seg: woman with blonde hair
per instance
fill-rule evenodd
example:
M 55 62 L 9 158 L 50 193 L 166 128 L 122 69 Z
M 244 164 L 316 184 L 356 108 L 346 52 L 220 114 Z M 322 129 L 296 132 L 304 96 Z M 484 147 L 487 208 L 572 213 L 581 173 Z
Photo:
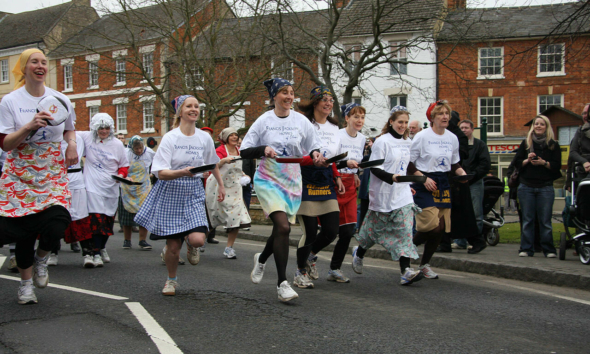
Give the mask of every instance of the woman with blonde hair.
M 556 250 L 553 242 L 551 217 L 555 195 L 553 185 L 553 181 L 561 176 L 561 151 L 558 142 L 554 140 L 554 134 L 549 119 L 545 116 L 539 115 L 534 118 L 526 138 L 522 142 L 515 157 L 515 165 L 519 172 L 519 184 L 517 192 L 522 211 L 522 227 L 521 244 L 519 252 L 520 257 L 532 257 L 534 253 L 534 235 L 535 215 L 539 223 L 540 239 L 544 255 L 549 258 L 556 258 Z
M 198 248 L 203 246 L 208 228 L 205 206 L 205 193 L 201 179 L 201 173 L 194 174 L 190 170 L 195 167 L 218 163 L 219 159 L 216 154 L 212 137 L 207 133 L 196 129 L 195 124 L 200 115 L 199 102 L 194 96 L 185 95 L 177 97 L 172 103 L 175 111 L 174 129 L 165 134 L 154 157 L 151 170 L 158 180 L 135 217 L 135 222 L 151 232 L 150 240 L 165 239 L 167 245 L 165 249 L 165 261 L 168 272 L 168 278 L 162 291 L 162 295 L 173 296 L 178 288 L 177 273 L 180 252 L 183 240 L 187 243 L 187 258 L 192 265 L 198 264 L 200 258 Z M 217 165 L 212 173 L 218 184 L 218 201 L 223 201 L 225 197 L 225 189 Z

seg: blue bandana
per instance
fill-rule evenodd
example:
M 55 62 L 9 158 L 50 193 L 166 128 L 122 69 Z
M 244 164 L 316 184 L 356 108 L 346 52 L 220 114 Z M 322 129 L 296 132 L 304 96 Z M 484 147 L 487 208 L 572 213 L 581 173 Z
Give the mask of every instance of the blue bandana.
M 175 115 L 178 111 L 178 110 L 182 105 L 187 98 L 191 97 L 195 98 L 194 96 L 190 95 L 182 95 L 177 97 L 171 102 L 174 109 L 174 111 Z
M 356 103 L 347 103 L 349 104 L 343 105 L 341 107 L 341 112 L 342 110 L 343 117 L 347 116 L 354 107 L 360 107 L 360 105 Z
M 328 95 L 333 96 L 329 88 L 326 87 L 322 85 L 316 87 L 311 90 L 311 99 L 319 95 Z
M 276 96 L 280 89 L 286 86 L 292 86 L 292 83 L 290 81 L 280 78 L 274 78 L 276 79 L 271 79 L 264 81 L 264 84 L 268 91 L 269 95 L 269 97 L 271 100 Z
M 403 111 L 408 112 L 408 110 L 405 106 L 397 105 L 399 106 L 394 106 L 390 111 L 390 115 L 394 113 L 399 111 Z

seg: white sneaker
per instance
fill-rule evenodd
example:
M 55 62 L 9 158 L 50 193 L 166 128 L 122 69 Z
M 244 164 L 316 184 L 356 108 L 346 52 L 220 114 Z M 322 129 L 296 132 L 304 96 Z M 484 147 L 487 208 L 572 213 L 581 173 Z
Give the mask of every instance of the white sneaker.
M 94 268 L 95 266 L 93 261 L 93 257 L 91 255 L 87 255 L 83 257 L 83 267 L 86 268 Z
M 253 283 L 258 284 L 262 280 L 265 268 L 265 264 L 262 264 L 258 262 L 259 257 L 261 253 L 256 253 L 254 256 L 254 267 L 251 273 L 251 279 Z
M 205 253 L 205 247 L 198 247 L 199 252 L 203 253 L 204 251 Z
M 233 248 L 231 247 L 226 247 L 223 253 L 224 256 L 228 259 L 236 259 L 237 257 L 235 252 Z
M 315 256 L 311 256 L 310 254 L 310 256 L 306 262 L 306 266 L 305 266 L 307 273 L 308 276 L 310 280 L 315 280 L 319 279 L 319 275 L 316 264 L 317 262 L 317 255 Z
M 278 299 L 283 302 L 286 302 L 296 298 L 298 298 L 298 294 L 292 289 L 288 282 L 289 281 L 284 280 L 277 288 L 278 295 Z
M 98 255 L 94 255 L 93 260 L 94 267 L 103 267 L 104 264 L 101 255 L 97 254 Z
M 14 255 L 10 257 L 8 266 L 8 270 L 14 272 L 18 272 L 17 261 L 16 263 L 16 258 Z
M 528 253 L 526 252 L 520 252 L 519 255 L 519 257 L 528 257 Z
M 343 274 L 340 269 L 335 269 L 337 270 L 329 270 L 328 273 L 327 280 L 330 281 L 334 281 L 340 283 L 349 283 L 350 279 Z
M 108 254 L 106 249 L 101 249 L 100 252 L 101 257 L 103 262 L 106 263 L 110 263 L 111 261 L 111 260 Z
M 357 257 L 356 254 L 358 249 L 358 245 L 353 248 L 352 254 L 353 256 L 352 267 L 353 271 L 358 274 L 362 274 L 363 272 L 363 258 Z
M 312 289 L 314 288 L 314 284 L 306 273 L 302 273 L 298 268 L 297 270 L 294 277 L 293 285 L 300 288 L 308 289 Z
M 426 278 L 431 279 L 439 279 L 438 274 L 437 274 L 431 269 L 429 264 L 425 264 L 425 265 L 419 267 L 419 268 L 422 272 Z
M 57 266 L 58 264 L 58 255 L 54 253 L 51 253 L 49 256 L 47 263 L 48 266 Z
M 38 260 L 35 256 L 35 261 L 33 267 L 33 282 L 35 287 L 40 288 L 45 288 L 48 283 L 48 275 L 47 262 L 49 257 L 47 255 L 44 259 Z
M 545 256 L 548 258 L 557 258 L 557 255 L 554 253 L 549 253 Z
M 26 281 L 25 283 L 21 282 L 18 292 L 18 303 L 21 304 L 37 304 L 38 301 L 34 292 L 34 287 L 32 282 L 30 281 Z
M 166 246 L 165 246 L 162 251 L 160 257 L 161 255 L 161 261 L 164 266 L 166 264 L 165 259 L 165 254 L 167 249 Z M 178 264 L 180 265 L 184 265 L 185 263 L 185 261 L 179 256 Z
M 412 268 L 407 267 L 409 268 L 406 268 L 404 274 L 401 275 L 400 284 L 403 285 L 409 285 L 420 280 L 424 277 L 424 274 L 419 270 L 416 271 Z
M 179 285 L 177 281 L 173 280 L 167 280 L 164 287 L 162 291 L 162 294 L 168 296 L 174 296 L 176 291 L 176 289 Z
M 184 239 L 187 246 L 187 258 L 189 262 L 193 265 L 197 265 L 199 263 L 200 259 L 200 253 L 198 249 L 190 245 L 188 241 L 188 237 Z

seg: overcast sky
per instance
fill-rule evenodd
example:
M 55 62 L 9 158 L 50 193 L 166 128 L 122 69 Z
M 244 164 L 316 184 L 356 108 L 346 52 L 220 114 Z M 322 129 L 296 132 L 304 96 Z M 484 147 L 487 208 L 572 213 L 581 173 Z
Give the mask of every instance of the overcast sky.
M 35 10 L 50 6 L 70 1 L 68 0 L 27 0 L 23 1 L 5 0 L 0 0 L 0 11 L 14 13 Z M 555 3 L 572 2 L 572 0 L 468 0 L 468 6 L 473 7 L 473 6 L 482 7 L 508 6 L 537 5 Z M 92 0 L 92 4 L 97 4 L 102 1 L 107 2 L 115 2 L 115 0 Z

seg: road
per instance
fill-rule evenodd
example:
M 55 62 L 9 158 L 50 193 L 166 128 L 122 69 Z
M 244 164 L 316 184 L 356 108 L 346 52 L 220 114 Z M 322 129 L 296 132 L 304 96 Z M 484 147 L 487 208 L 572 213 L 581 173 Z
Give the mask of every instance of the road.
M 315 282 L 317 288 L 297 290 L 301 298 L 289 303 L 278 302 L 276 295 L 276 271 L 271 257 L 263 281 L 258 286 L 249 281 L 253 255 L 265 246 L 260 242 L 239 240 L 235 246 L 239 259 L 227 260 L 222 257 L 224 237 L 220 245 L 208 245 L 199 265 L 179 265 L 179 292 L 174 298 L 160 295 L 167 273 L 159 258 L 162 242 L 154 242 L 154 251 L 139 251 L 134 238 L 134 250 L 121 250 L 122 234 L 115 234 L 107 246 L 113 262 L 103 268 L 83 269 L 81 255 L 70 252 L 67 245 L 60 254 L 58 267 L 50 267 L 50 288 L 35 290 L 40 304 L 23 306 L 16 303 L 17 274 L 8 273 L 5 263 L 0 271 L 0 353 L 262 353 L 589 353 L 590 293 L 580 290 L 528 283 L 438 269 L 440 280 L 425 279 L 409 287 L 400 287 L 398 266 L 395 262 L 366 258 L 364 275 L 355 275 L 347 262 L 343 271 L 353 280 L 348 285 L 327 282 L 324 277 L 328 267 L 328 254 L 321 254 L 318 264 L 322 277 Z M 294 249 L 291 248 L 288 270 L 291 275 L 295 266 Z M 7 263 L 8 248 L 0 249 L 0 262 Z

